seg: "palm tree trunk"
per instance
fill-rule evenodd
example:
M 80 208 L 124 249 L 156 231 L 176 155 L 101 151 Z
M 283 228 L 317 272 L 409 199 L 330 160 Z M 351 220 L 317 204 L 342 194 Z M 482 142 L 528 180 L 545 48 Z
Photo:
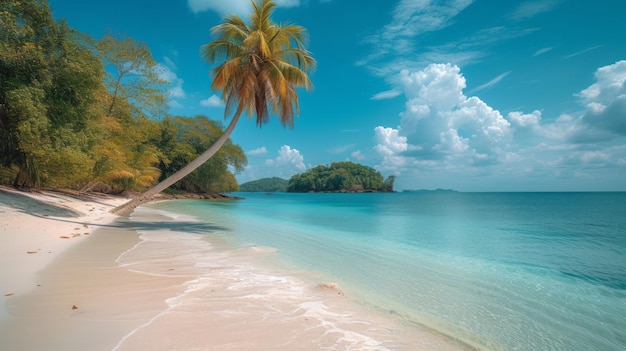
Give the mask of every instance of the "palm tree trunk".
M 109 212 L 120 215 L 128 215 L 138 206 L 148 201 L 154 196 L 158 194 L 183 178 L 203 164 L 213 156 L 229 138 L 241 115 L 242 110 L 240 107 L 233 117 L 230 123 L 222 135 L 211 147 L 187 165 L 178 171 L 142 194 L 138 197 L 113 209 Z

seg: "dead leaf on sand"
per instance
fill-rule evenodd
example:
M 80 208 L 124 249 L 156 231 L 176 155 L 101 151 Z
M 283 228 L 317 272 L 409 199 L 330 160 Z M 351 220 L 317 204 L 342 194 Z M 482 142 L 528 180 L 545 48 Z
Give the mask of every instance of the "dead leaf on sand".
M 7 297 L 14 296 L 14 293 L 8 293 L 3 296 Z
M 63 235 L 64 236 L 60 236 L 60 238 L 65 239 L 69 239 L 70 237 Z
M 72 310 L 75 310 L 79 308 L 75 305 L 73 305 L 72 308 Z
M 82 233 L 85 235 L 89 235 L 91 233 L 87 232 Z
M 27 251 L 27 254 L 35 254 L 39 251 Z

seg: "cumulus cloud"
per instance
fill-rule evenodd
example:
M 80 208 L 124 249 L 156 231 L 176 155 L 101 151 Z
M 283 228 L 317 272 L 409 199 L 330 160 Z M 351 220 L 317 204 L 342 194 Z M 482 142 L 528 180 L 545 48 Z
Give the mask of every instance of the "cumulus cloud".
M 382 157 L 382 163 L 377 166 L 378 169 L 384 171 L 390 171 L 395 173 L 399 173 L 403 169 L 407 162 L 407 159 L 401 154 L 408 149 L 407 138 L 404 136 L 400 136 L 397 129 L 379 126 L 374 129 L 375 135 L 375 140 L 376 144 L 374 148 Z
M 466 82 L 458 66 L 447 64 L 431 64 L 424 70 L 417 72 L 401 71 L 401 76 L 407 101 L 405 111 L 400 114 L 401 118 L 400 129 L 407 137 L 413 149 L 419 150 L 422 158 L 435 158 L 454 156 L 470 158 L 477 157 L 483 158 L 485 154 L 496 157 L 496 150 L 508 141 L 510 134 L 510 125 L 501 114 L 476 97 L 466 97 L 463 92 Z
M 626 135 L 626 60 L 622 60 L 610 65 L 599 68 L 595 74 L 596 82 L 576 95 L 580 97 L 586 108 L 582 120 L 585 125 L 591 128 L 619 135 Z
M 439 162 L 443 165 L 455 163 L 477 164 L 494 163 L 506 157 L 504 150 L 512 137 L 511 125 L 501 114 L 476 97 L 468 97 L 463 92 L 466 82 L 458 66 L 447 64 L 431 64 L 426 69 L 415 72 L 404 70 L 400 73 L 400 79 L 406 98 L 405 109 L 400 115 L 400 125 L 396 128 L 379 126 L 375 129 L 376 151 L 383 159 L 378 169 L 398 171 L 404 167 L 418 164 L 427 161 Z M 525 125 L 531 122 L 519 117 L 520 123 Z
M 433 64 L 420 71 L 403 70 L 397 79 L 406 99 L 404 110 L 400 113 L 398 127 L 380 126 L 374 129 L 375 151 L 379 158 L 378 169 L 401 175 L 438 174 L 432 181 L 436 183 L 443 173 L 448 177 L 499 176 L 526 182 L 533 177 L 580 179 L 606 175 L 619 174 L 626 164 L 626 60 L 598 68 L 595 74 L 595 82 L 575 95 L 580 99 L 582 109 L 578 112 L 550 118 L 538 110 L 530 112 L 512 111 L 505 116 L 477 97 L 465 95 L 466 81 L 458 67 L 450 64 Z
M 304 163 L 304 158 L 297 149 L 293 149 L 288 145 L 283 145 L 278 152 L 279 156 L 274 159 L 270 159 L 266 160 L 266 166 L 273 167 L 277 173 L 283 176 L 288 175 L 290 176 L 296 173 L 300 173 L 305 171 L 306 167 Z
M 212 95 L 212 96 L 204 100 L 200 100 L 200 104 L 205 107 L 221 107 L 225 106 L 223 101 L 217 96 L 216 95 Z
M 532 130 L 539 127 L 541 119 L 541 111 L 536 110 L 529 114 L 525 114 L 521 112 L 515 111 L 508 113 L 508 119 L 511 123 L 512 127 L 519 131 L 525 131 Z

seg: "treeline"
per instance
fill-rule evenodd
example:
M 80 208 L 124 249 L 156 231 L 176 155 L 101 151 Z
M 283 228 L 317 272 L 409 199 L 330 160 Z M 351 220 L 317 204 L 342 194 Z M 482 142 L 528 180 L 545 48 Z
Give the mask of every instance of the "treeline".
M 240 185 L 240 191 L 245 192 L 287 192 L 288 180 L 276 177 L 271 178 L 265 178 L 257 180 L 244 183 Z
M 23 187 L 43 187 L 84 189 L 97 187 L 116 192 L 127 190 L 142 191 L 182 167 L 212 144 L 223 132 L 222 125 L 203 116 L 188 118 L 167 116 L 168 82 L 159 77 L 159 67 L 146 45 L 130 39 L 107 35 L 97 40 L 72 28 L 63 20 L 55 21 L 46 0 L 3 0 L 0 4 L 0 183 Z M 210 162 L 201 167 L 174 187 L 186 191 L 197 192 L 238 190 L 238 185 L 229 167 L 237 172 L 242 170 L 247 161 L 241 148 L 229 141 Z
M 333 162 L 330 166 L 320 165 L 313 168 L 306 172 L 292 176 L 289 181 L 287 189 L 288 192 L 335 192 L 339 191 L 358 192 L 372 191 L 389 192 L 393 191 L 394 176 L 390 176 L 386 179 L 377 171 L 370 167 L 350 162 Z

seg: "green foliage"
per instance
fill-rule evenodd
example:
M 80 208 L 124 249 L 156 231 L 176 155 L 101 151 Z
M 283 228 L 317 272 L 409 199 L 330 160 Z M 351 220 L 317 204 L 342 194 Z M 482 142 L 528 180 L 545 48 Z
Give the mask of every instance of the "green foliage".
M 162 124 L 160 138 L 158 144 L 162 152 L 160 160 L 161 179 L 167 178 L 186 165 L 211 146 L 224 132 L 223 128 L 219 122 L 211 120 L 204 116 L 197 116 L 193 118 L 176 117 L 165 119 Z M 173 189 L 196 193 L 238 191 L 239 187 L 230 169 L 237 173 L 242 171 L 247 162 L 244 151 L 229 139 L 212 158 L 172 186 Z
M 265 178 L 253 181 L 248 182 L 240 185 L 240 191 L 245 192 L 287 192 L 288 180 L 276 177 L 271 178 Z
M 159 68 L 146 45 L 127 38 L 118 39 L 108 35 L 97 41 L 69 27 L 63 20 L 55 21 L 46 0 L 1 0 L 0 5 L 0 183 L 24 187 L 65 187 L 80 189 L 89 183 L 103 182 L 117 192 L 128 190 L 143 191 L 156 183 L 163 172 L 169 172 L 195 155 L 223 133 L 219 124 L 205 119 L 197 119 L 194 124 L 178 118 L 162 122 L 155 120 L 163 118 L 168 86 L 159 76 Z M 201 171 L 184 186 L 192 191 L 236 190 L 237 184 L 231 171 L 241 171 L 246 161 L 241 149 L 229 141 L 221 156 Z
M 320 165 L 315 167 L 304 173 L 292 176 L 288 183 L 287 192 L 340 192 L 347 191 L 351 192 L 374 191 L 393 191 L 394 176 L 390 176 L 385 180 L 381 174 L 373 168 L 350 162 L 333 162 L 330 166 Z
M 16 169 L 15 186 L 35 186 L 46 182 L 59 168 L 54 158 L 70 157 L 69 161 L 81 167 L 89 167 L 89 160 L 85 153 L 85 147 L 75 142 L 86 140 L 79 135 L 89 119 L 93 117 L 91 107 L 102 79 L 102 66 L 97 58 L 77 40 L 77 32 L 68 27 L 63 21 L 55 22 L 46 2 L 33 0 L 13 1 L 2 1 L 0 8 L 0 98 L 0 160 L 6 169 Z
M 134 113 L 146 115 L 153 118 L 162 118 L 165 114 L 167 99 L 168 82 L 159 76 L 159 65 L 152 57 L 151 53 L 145 43 L 137 42 L 130 38 L 116 38 L 108 34 L 95 43 L 95 50 L 104 64 L 107 71 L 104 82 L 110 95 L 104 107 L 109 115 L 115 115 L 120 104 L 125 101 L 131 104 L 135 109 Z

